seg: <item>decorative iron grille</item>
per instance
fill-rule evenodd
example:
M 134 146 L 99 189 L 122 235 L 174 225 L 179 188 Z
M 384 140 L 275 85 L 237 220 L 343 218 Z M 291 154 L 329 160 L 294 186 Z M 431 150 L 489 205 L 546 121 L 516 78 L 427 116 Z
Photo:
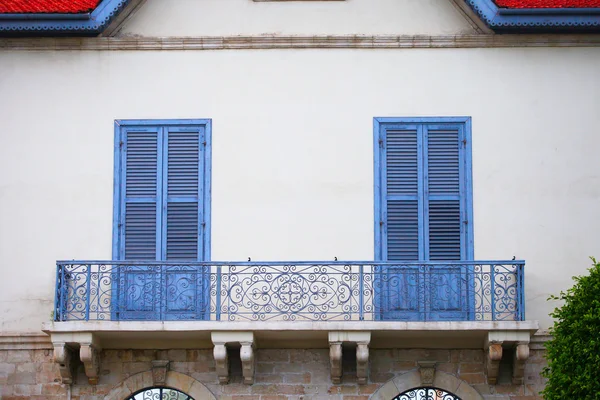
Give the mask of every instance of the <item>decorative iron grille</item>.
M 177 390 L 168 388 L 149 388 L 138 392 L 127 399 L 128 400 L 195 400 L 190 396 Z
M 393 400 L 461 400 L 458 396 L 454 395 L 443 390 L 431 387 L 424 387 L 420 388 L 412 389 L 401 394 L 394 398 Z
M 57 265 L 55 321 L 84 320 L 216 320 L 239 321 L 296 320 L 319 321 L 331 320 L 474 321 L 524 321 L 524 261 L 426 262 L 402 263 L 380 262 L 217 262 L 177 263 L 173 262 L 59 261 Z

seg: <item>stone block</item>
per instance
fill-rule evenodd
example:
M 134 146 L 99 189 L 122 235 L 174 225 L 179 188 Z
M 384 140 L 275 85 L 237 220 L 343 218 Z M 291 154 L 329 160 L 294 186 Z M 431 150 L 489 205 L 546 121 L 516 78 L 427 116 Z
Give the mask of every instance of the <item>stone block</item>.
M 131 392 L 135 392 L 141 388 L 149 387 L 153 386 L 153 380 L 151 371 L 146 371 L 146 372 L 135 374 L 125 381 L 126 385 Z M 177 387 L 179 386 L 169 384 L 167 381 L 167 386 L 173 387 Z
M 25 363 L 33 361 L 32 352 L 34 351 L 28 350 L 7 350 L 6 353 L 6 357 L 5 362 L 12 363 Z
M 286 383 L 295 384 L 310 384 L 312 380 L 312 377 L 310 372 L 304 372 L 306 373 L 296 374 L 286 374 L 283 376 L 284 380 L 282 380 Z
M 183 362 L 187 361 L 187 351 L 183 349 L 172 349 L 167 351 L 167 357 L 165 358 L 159 358 L 168 360 L 172 362 L 176 362 L 180 361 Z
M 450 362 L 450 350 L 432 349 L 411 349 L 405 350 L 403 349 L 398 351 L 398 359 L 401 361 L 427 361 Z
M 282 383 L 284 380 L 282 375 L 278 374 L 261 374 L 259 375 L 255 375 L 255 384 L 266 383 Z M 295 383 L 297 382 L 292 382 Z
M 483 350 L 479 350 L 463 349 L 465 350 L 460 350 L 459 359 L 460 362 L 474 362 L 483 363 L 484 361 L 484 354 Z
M 132 362 L 128 363 L 123 364 L 123 373 L 125 377 L 137 374 L 143 372 L 150 371 L 151 367 L 151 363 L 149 362 Z
M 464 374 L 459 374 L 459 378 L 472 385 L 475 384 L 483 384 L 487 382 L 485 375 L 482 373 L 466 373 Z
M 304 386 L 298 385 L 272 384 L 260 385 L 256 385 L 256 384 L 251 387 L 251 394 L 271 394 L 283 395 L 287 394 L 292 395 L 296 394 L 299 395 L 305 394 Z
M 34 384 L 15 384 L 14 387 L 14 395 L 20 396 L 24 396 L 41 395 L 42 393 L 42 385 L 40 384 L 36 385 Z
M 365 385 L 360 385 L 358 388 L 358 394 L 361 395 L 370 395 L 376 392 L 381 386 L 381 384 L 367 384 Z
M 391 368 L 390 372 L 404 372 L 409 371 L 416 368 L 417 366 L 417 362 L 415 361 L 396 361 L 398 362 L 393 362 Z
M 310 363 L 329 363 L 329 349 L 307 349 L 305 350 L 295 350 L 290 353 L 290 362 L 295 363 L 309 364 Z
M 8 380 L 8 383 L 17 384 L 26 384 L 31 385 L 36 383 L 36 373 L 34 372 L 16 372 L 10 376 Z
M 256 352 L 257 362 L 290 362 L 290 357 L 288 350 L 276 349 L 258 349 Z
M 473 373 L 484 372 L 484 364 L 482 363 L 460 363 L 459 366 L 459 372 L 460 374 L 469 373 Z
M 329 388 L 328 391 L 329 394 L 339 394 L 343 395 L 356 394 L 358 393 L 358 385 L 334 385 Z
M 266 374 L 273 373 L 275 365 L 276 364 L 270 363 L 257 363 L 255 373 L 260 374 Z
M 60 383 L 44 383 L 42 384 L 41 385 L 41 393 L 42 395 L 51 396 L 66 396 L 67 392 L 67 386 Z
M 286 373 L 299 373 L 303 371 L 303 365 L 301 364 L 282 363 L 278 363 L 274 365 L 273 369 L 273 373 L 277 374 Z
M 140 362 L 147 361 L 151 361 L 156 360 L 156 350 L 132 350 L 131 353 L 132 361 Z
M 395 375 L 392 373 L 377 373 L 371 372 L 370 377 L 370 381 L 376 383 L 384 383 L 388 381 L 394 377 Z

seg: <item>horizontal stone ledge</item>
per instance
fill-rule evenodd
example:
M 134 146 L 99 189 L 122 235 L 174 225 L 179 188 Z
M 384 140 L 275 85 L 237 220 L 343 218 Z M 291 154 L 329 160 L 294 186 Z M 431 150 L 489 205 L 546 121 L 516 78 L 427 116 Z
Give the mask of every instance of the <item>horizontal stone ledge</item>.
M 518 47 L 600 47 L 600 35 L 589 34 L 569 35 L 546 34 L 542 35 L 507 35 L 479 34 L 477 35 L 335 35 L 289 36 L 276 35 L 242 36 L 167 37 L 127 37 L 65 38 L 0 38 L 0 49 L 25 51 L 32 50 L 79 50 L 102 51 L 213 50 L 280 49 L 298 48 L 317 49 L 398 49 L 421 48 L 493 48 Z
M 242 322 L 222 321 L 68 321 L 66 322 L 48 322 L 43 324 L 42 329 L 45 333 L 58 332 L 148 332 L 156 331 L 175 332 L 214 331 L 346 331 L 385 331 L 392 332 L 397 331 L 412 332 L 435 331 L 480 331 L 484 332 L 497 330 L 508 331 L 529 331 L 533 333 L 539 329 L 539 321 L 429 321 L 425 322 L 415 321 L 276 321 L 246 321 Z
M 49 336 L 45 334 L 33 333 L 0 333 L 0 350 L 48 350 L 53 349 L 53 347 Z

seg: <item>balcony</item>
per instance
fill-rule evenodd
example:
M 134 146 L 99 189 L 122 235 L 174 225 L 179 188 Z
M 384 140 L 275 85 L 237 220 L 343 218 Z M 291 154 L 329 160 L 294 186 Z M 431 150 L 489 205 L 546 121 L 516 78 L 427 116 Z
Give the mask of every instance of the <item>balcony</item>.
M 518 357 L 517 379 L 521 379 L 531 334 L 538 330 L 537 321 L 525 321 L 524 298 L 524 261 L 382 262 L 366 261 L 206 262 L 94 261 L 58 261 L 53 321 L 44 324 L 42 329 L 50 335 L 54 346 L 55 361 L 59 364 L 63 383 L 72 382 L 69 364 L 77 348 L 91 384 L 98 382 L 99 370 L 95 361 L 101 348 L 120 349 L 169 349 L 212 348 L 220 383 L 229 381 L 227 358 L 228 350 L 239 349 L 246 383 L 253 383 L 253 351 L 257 348 L 330 348 L 332 382 L 339 383 L 341 375 L 342 346 L 355 346 L 357 354 L 357 377 L 359 384 L 368 382 L 368 348 L 484 348 L 488 355 L 488 378 L 494 380 L 504 346 Z
M 508 321 L 524 321 L 524 261 L 407 262 L 403 263 L 365 261 L 271 262 L 216 262 L 58 261 L 54 321 L 176 321 L 253 322 L 285 321 L 289 322 L 330 321 L 408 322 L 475 321 L 487 322 Z

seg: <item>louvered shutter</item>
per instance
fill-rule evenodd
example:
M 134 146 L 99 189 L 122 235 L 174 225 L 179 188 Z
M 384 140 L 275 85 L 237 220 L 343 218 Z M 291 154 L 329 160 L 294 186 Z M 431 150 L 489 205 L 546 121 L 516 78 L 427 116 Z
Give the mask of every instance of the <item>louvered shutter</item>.
M 386 130 L 384 139 L 385 167 L 385 205 L 384 217 L 386 221 L 387 237 L 386 236 L 387 259 L 392 261 L 401 260 L 407 261 L 420 259 L 419 244 L 419 150 L 419 130 L 417 126 L 407 126 L 405 127 L 392 127 Z
M 159 129 L 155 128 L 126 129 L 122 143 L 125 160 L 121 177 L 122 183 L 121 212 L 121 230 L 122 234 L 121 253 L 121 258 L 127 260 L 155 260 L 159 257 L 160 247 L 159 225 L 160 221 L 160 191 L 159 166 L 160 138 Z
M 200 216 L 202 193 L 203 189 L 199 177 L 203 175 L 204 163 L 203 129 L 199 127 L 165 127 L 165 166 L 166 184 L 165 191 L 166 227 L 164 249 L 166 259 L 170 261 L 193 261 L 201 259 L 201 242 L 203 225 Z M 166 292 L 165 319 L 202 319 L 207 301 L 207 277 L 202 267 L 187 266 L 169 269 L 165 275 Z
M 462 225 L 461 172 L 462 129 L 458 126 L 426 125 L 423 130 L 426 143 L 426 178 L 427 184 L 424 198 L 425 202 L 425 218 L 427 230 L 426 237 L 426 251 L 429 260 L 439 261 L 462 260 Z
M 200 200 L 201 198 L 199 177 L 202 173 L 203 165 L 201 152 L 203 152 L 202 138 L 203 134 L 201 128 L 184 128 L 168 127 L 166 135 L 166 231 L 165 256 L 167 260 L 181 260 L 194 261 L 200 258 L 201 221 L 199 219 Z

